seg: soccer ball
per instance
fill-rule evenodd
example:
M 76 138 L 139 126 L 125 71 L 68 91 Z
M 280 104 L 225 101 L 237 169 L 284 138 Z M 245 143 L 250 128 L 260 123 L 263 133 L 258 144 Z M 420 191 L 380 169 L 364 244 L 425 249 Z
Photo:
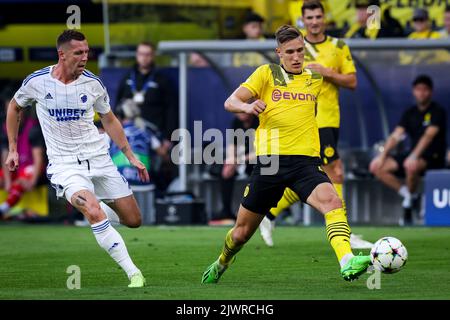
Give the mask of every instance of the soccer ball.
M 408 256 L 407 250 L 405 246 L 401 242 L 401 241 L 393 237 L 383 237 L 376 242 L 371 250 L 371 260 L 374 268 L 384 273 L 394 273 L 399 271 L 406 263 Z

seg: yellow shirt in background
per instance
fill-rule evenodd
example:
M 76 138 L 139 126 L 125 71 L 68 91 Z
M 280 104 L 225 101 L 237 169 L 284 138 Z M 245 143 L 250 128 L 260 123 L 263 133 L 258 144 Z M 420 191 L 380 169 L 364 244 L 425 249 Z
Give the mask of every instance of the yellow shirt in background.
M 329 68 L 333 69 L 341 74 L 348 74 L 355 73 L 356 69 L 349 48 L 343 40 L 328 36 L 323 42 L 314 44 L 310 43 L 305 39 L 305 67 L 312 63 L 317 63 Z M 317 123 L 319 128 L 330 127 L 339 128 L 340 124 L 339 93 L 339 87 L 332 83 L 324 80 L 318 101 Z
M 442 38 L 442 36 L 439 32 L 430 30 L 425 30 L 427 31 L 417 32 L 412 32 L 408 37 L 408 39 L 438 39 Z
M 438 49 L 440 50 L 426 50 L 404 51 L 400 52 L 399 57 L 399 63 L 402 65 L 406 65 L 427 64 L 431 64 L 450 63 L 450 55 L 448 51 Z M 442 34 L 436 31 L 430 30 L 419 32 L 412 32 L 408 37 L 408 39 L 415 40 L 423 40 L 430 39 L 428 40 L 443 39 Z

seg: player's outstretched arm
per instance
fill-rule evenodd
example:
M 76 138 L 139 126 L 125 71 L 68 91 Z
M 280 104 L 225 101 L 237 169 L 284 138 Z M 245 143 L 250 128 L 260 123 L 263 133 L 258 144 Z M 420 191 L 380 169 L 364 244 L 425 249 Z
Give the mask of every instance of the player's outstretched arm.
M 107 112 L 109 113 L 103 114 L 99 113 L 103 127 L 109 136 L 125 155 L 132 165 L 136 167 L 138 170 L 141 181 L 146 182 L 150 181 L 148 172 L 146 168 L 142 162 L 137 159 L 132 151 L 125 134 L 122 126 L 120 122 L 113 113 L 112 111 Z
M 17 150 L 17 143 L 18 133 L 21 117 L 22 112 L 22 108 L 18 105 L 14 97 L 10 102 L 7 111 L 7 115 L 6 122 L 7 132 L 9 147 L 9 152 L 5 162 L 7 168 L 11 171 L 13 171 L 17 169 L 19 165 L 19 158 Z
M 262 112 L 263 112 L 266 107 L 266 105 L 263 101 L 258 99 L 253 101 L 251 104 L 246 102 L 254 98 L 252 92 L 248 89 L 241 86 L 233 92 L 230 96 L 225 102 L 224 106 L 227 111 L 235 113 L 242 113 L 253 114 L 257 116 Z

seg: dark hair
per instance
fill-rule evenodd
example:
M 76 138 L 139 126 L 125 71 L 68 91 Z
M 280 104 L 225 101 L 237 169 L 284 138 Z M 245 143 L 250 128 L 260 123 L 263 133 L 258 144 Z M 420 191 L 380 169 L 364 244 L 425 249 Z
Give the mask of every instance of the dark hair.
M 155 46 L 152 42 L 148 41 L 142 41 L 137 45 L 136 49 L 137 51 L 137 47 L 142 46 L 140 45 L 144 46 L 147 46 L 151 48 L 153 50 L 155 50 Z
M 276 32 L 275 34 L 278 45 L 282 44 L 288 41 L 290 41 L 299 37 L 303 39 L 303 36 L 299 30 L 295 27 L 291 25 L 284 25 L 280 27 L 279 27 Z
M 414 87 L 419 84 L 423 84 L 427 85 L 430 89 L 433 89 L 433 82 L 431 78 L 427 75 L 419 75 L 413 82 L 413 87 Z
M 246 16 L 244 21 L 244 25 L 245 24 L 253 22 L 263 23 L 265 21 L 263 17 L 262 17 L 256 13 L 252 12 L 249 12 Z
M 65 30 L 58 36 L 57 41 L 57 48 L 59 49 L 61 46 L 62 45 L 71 41 L 72 40 L 82 41 L 86 39 L 83 33 L 80 32 L 75 30 Z
M 450 12 L 450 5 L 447 5 L 445 8 L 445 12 Z
M 302 15 L 304 15 L 305 11 L 306 10 L 310 10 L 321 9 L 321 10 L 324 14 L 325 12 L 324 8 L 322 4 L 319 0 L 312 0 L 310 1 L 305 1 L 301 9 Z

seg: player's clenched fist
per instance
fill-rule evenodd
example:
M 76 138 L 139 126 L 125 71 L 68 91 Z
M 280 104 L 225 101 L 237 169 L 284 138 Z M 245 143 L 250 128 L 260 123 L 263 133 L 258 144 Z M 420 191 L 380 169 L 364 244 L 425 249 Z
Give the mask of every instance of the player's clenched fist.
M 18 152 L 9 152 L 7 158 L 5 162 L 7 168 L 11 171 L 15 171 L 19 166 L 19 159 Z
M 266 107 L 266 103 L 259 99 L 247 105 L 248 106 L 246 112 L 248 114 L 253 114 L 257 116 L 264 111 Z

